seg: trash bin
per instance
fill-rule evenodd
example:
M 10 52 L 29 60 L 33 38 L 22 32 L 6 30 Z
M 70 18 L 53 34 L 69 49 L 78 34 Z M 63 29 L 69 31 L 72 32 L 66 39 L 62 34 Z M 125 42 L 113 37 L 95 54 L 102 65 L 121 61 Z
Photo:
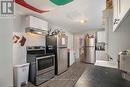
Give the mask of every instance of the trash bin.
M 14 68 L 14 86 L 17 87 L 21 87 L 22 85 L 26 85 L 28 82 L 28 77 L 29 67 L 29 63 L 25 63 L 27 64 L 17 65 L 15 65 Z

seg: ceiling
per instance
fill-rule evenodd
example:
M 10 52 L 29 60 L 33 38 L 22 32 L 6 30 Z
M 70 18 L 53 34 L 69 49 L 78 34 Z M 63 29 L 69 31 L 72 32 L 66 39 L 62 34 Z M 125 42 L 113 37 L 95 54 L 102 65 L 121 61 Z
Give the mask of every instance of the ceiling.
M 102 24 L 102 14 L 103 16 L 102 12 L 105 8 L 106 5 L 105 4 L 106 0 L 74 0 L 74 1 L 66 5 L 60 6 L 60 7 L 58 6 L 53 9 L 49 12 L 44 13 L 40 14 L 27 9 L 21 6 L 17 5 L 16 6 L 16 12 L 24 14 L 31 14 L 41 17 L 45 19 L 49 22 L 53 24 L 58 25 L 64 27 L 69 31 L 73 33 L 84 32 L 88 30 L 90 31 L 91 30 L 104 28 L 104 26 Z M 85 23 L 80 23 L 80 20 L 85 20 Z

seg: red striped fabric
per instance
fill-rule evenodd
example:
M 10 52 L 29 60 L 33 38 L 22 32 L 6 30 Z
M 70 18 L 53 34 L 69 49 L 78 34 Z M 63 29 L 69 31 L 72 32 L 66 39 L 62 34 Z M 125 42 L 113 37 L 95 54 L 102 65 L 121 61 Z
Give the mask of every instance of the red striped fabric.
M 36 12 L 40 13 L 49 12 L 47 11 L 41 10 L 36 8 L 36 7 L 30 5 L 26 2 L 23 0 L 15 0 L 16 3 L 19 4 L 24 7 Z

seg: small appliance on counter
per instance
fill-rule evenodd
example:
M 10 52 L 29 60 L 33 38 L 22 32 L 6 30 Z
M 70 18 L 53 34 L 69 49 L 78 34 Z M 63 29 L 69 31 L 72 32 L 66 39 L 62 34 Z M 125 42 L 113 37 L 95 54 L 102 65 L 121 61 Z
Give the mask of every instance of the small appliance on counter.
M 55 74 L 58 75 L 62 73 L 67 70 L 68 66 L 68 51 L 67 47 L 68 37 L 64 34 L 59 34 L 55 35 L 50 35 L 46 36 L 46 44 L 47 48 L 46 46 L 46 52 L 49 53 L 54 53 L 55 55 L 55 71 L 56 69 Z
M 100 42 L 96 43 L 96 50 L 99 51 L 105 51 L 105 42 Z
M 122 73 L 122 77 L 125 79 L 130 81 L 130 50 L 125 50 L 127 51 L 123 51 L 119 53 L 118 58 L 118 67 L 121 71 Z
M 55 75 L 55 55 L 50 53 L 51 54 L 46 54 L 46 48 L 42 46 L 30 46 L 32 47 L 27 47 L 27 62 L 30 63 L 29 72 L 29 81 L 35 85 L 39 85 L 44 82 L 54 77 Z

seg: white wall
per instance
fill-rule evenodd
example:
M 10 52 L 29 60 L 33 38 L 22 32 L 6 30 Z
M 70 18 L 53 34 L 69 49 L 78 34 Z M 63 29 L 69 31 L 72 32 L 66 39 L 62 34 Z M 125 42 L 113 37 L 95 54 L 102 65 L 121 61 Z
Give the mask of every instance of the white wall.
M 78 34 L 74 35 L 74 47 L 76 60 L 77 62 L 79 59 L 79 53 L 80 45 L 79 40 L 80 36 L 83 36 L 81 35 L 76 35 Z
M 25 19 L 26 21 L 26 17 L 27 16 L 18 14 L 15 16 L 14 23 L 14 27 L 13 32 L 16 34 L 20 35 L 24 35 L 26 37 L 26 41 L 25 46 L 21 47 L 20 45 L 13 44 L 13 63 L 14 65 L 26 63 L 26 46 L 45 46 L 45 37 L 43 36 L 38 35 L 34 34 L 26 34 L 25 31 L 25 26 L 26 28 L 25 24 L 26 26 L 25 22 L 26 23 Z
M 21 46 L 20 43 L 18 44 L 13 44 L 13 65 L 17 65 L 26 63 L 26 46 Z M 19 34 L 19 32 L 15 32 L 15 34 L 13 31 L 13 35 L 16 35 L 22 37 L 23 34 L 25 37 L 25 34 L 20 32 Z
M 13 24 L 13 19 L 3 18 L 4 19 L 0 18 L 0 31 L 1 29 L 0 34 L 0 70 L 1 68 L 0 73 L 0 87 L 13 87 L 13 69 L 12 54 L 12 31 L 13 27 L 12 24 L 13 26 L 12 22 Z
M 108 18 L 109 16 L 108 20 L 107 18 L 108 24 L 106 24 L 111 26 L 108 26 L 108 33 L 109 31 L 108 38 L 108 53 L 113 59 L 113 61 L 117 61 L 118 57 L 118 53 L 121 51 L 130 49 L 130 15 L 127 19 L 127 21 L 126 19 L 122 25 L 121 23 L 121 25 L 117 31 L 115 32 L 113 32 L 112 27 L 112 19 L 113 21 L 112 16 L 112 10 L 111 10 L 109 15 Z
M 116 33 L 111 33 L 110 38 L 112 40 L 109 40 L 109 52 L 110 56 L 115 60 L 113 61 L 117 61 L 118 57 L 118 53 L 121 51 L 130 49 L 130 32 L 114 32 Z
M 26 63 L 26 46 L 22 46 L 24 47 L 20 46 L 20 44 L 13 44 L 13 65 L 23 64 Z M 14 34 L 19 36 L 20 34 L 20 36 L 23 35 L 25 36 L 25 32 L 24 34 L 25 28 L 25 17 L 21 15 L 16 15 L 14 20 L 14 24 L 13 33 Z

